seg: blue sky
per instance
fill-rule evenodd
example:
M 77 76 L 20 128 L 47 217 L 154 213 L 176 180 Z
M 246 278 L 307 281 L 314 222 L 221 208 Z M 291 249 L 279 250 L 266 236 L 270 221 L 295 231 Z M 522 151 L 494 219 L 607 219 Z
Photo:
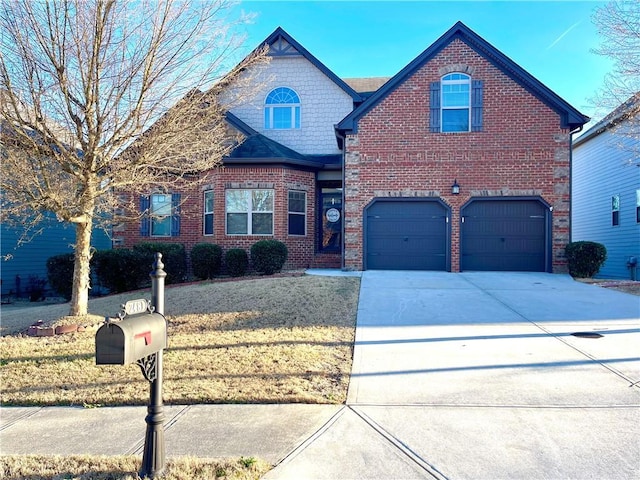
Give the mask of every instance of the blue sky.
M 342 78 L 357 77 L 393 76 L 459 20 L 513 60 L 584 114 L 598 117 L 590 100 L 601 85 L 605 74 L 611 69 L 612 61 L 590 52 L 601 42 L 591 18 L 595 8 L 606 2 L 590 1 L 446 1 L 260 1 L 246 0 L 237 7 L 257 15 L 254 22 L 246 27 L 248 49 L 254 48 L 278 26 L 283 28 L 337 75 Z

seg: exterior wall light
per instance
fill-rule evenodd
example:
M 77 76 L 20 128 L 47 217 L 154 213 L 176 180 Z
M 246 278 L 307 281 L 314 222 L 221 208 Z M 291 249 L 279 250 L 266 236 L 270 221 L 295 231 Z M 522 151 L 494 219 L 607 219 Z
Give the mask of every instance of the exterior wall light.
M 456 179 L 451 187 L 451 193 L 455 195 L 458 195 L 460 192 L 460 186 L 457 182 L 457 179 Z

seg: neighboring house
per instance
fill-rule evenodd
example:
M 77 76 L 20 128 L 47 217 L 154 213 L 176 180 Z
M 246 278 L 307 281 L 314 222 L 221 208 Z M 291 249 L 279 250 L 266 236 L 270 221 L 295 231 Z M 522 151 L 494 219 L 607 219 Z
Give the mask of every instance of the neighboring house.
M 3 299 L 28 296 L 30 288 L 39 282 L 47 280 L 46 262 L 51 256 L 67 253 L 73 253 L 73 246 L 75 242 L 75 226 L 57 221 L 54 215 L 50 215 L 34 231 L 41 231 L 30 238 L 22 239 L 22 229 L 18 227 L 10 227 L 3 222 L 0 226 L 0 276 Z M 102 250 L 111 248 L 111 239 L 103 229 L 95 228 L 92 237 L 92 244 L 94 248 Z M 48 295 L 52 293 L 45 284 L 45 289 Z
M 640 97 L 638 93 L 574 141 L 572 176 L 572 241 L 586 240 L 604 244 L 607 250 L 607 259 L 597 275 L 602 278 L 627 279 L 638 279 L 637 270 L 632 268 L 630 260 L 634 256 L 640 263 L 640 134 L 638 112 Z M 635 112 L 635 117 L 629 118 L 630 112 Z
M 180 242 L 188 248 L 198 242 L 212 242 L 225 248 L 248 248 L 262 238 L 275 238 L 287 244 L 289 252 L 288 268 L 331 266 L 354 270 L 373 269 L 566 271 L 564 248 L 569 239 L 570 175 L 571 134 L 589 120 L 463 24 L 458 23 L 392 78 L 341 80 L 280 27 L 265 40 L 272 60 L 259 77 L 266 85 L 252 100 L 228 113 L 228 124 L 245 138 L 218 169 L 209 173 L 207 185 L 197 191 L 151 192 L 140 200 L 141 210 L 148 213 L 140 225 L 127 225 L 118 233 L 117 244 L 127 246 L 146 239 Z
M 48 287 L 46 262 L 49 258 L 56 255 L 74 252 L 76 233 L 75 225 L 58 221 L 53 213 L 49 212 L 44 214 L 44 218 L 38 225 L 30 225 L 26 233 L 23 225 L 15 225 L 9 222 L 4 217 L 0 222 L 0 286 L 3 302 L 20 297 L 28 297 L 32 289 L 44 287 L 44 294 L 49 295 L 57 295 Z M 92 245 L 96 250 L 112 249 L 112 241 L 109 234 L 103 228 L 95 227 L 92 234 Z M 10 131 L 5 125 L 1 125 L 0 132 Z M 60 132 L 61 128 L 54 125 L 52 129 Z M 37 134 L 33 133 L 35 139 Z M 3 137 L 3 141 L 8 140 Z

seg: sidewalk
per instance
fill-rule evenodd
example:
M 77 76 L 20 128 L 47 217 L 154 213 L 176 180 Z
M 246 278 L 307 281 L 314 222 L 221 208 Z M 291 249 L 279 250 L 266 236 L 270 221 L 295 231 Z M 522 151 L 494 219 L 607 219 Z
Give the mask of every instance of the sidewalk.
M 303 479 L 621 479 L 640 479 L 640 297 L 577 283 L 565 276 L 544 274 L 408 272 L 365 272 L 362 277 L 352 376 L 347 405 L 204 405 L 165 407 L 165 435 L 167 456 L 236 457 L 259 457 L 276 465 L 264 480 Z M 0 408 L 0 453 L 83 454 L 141 454 L 145 428 L 146 407 L 124 407 L 89 409 L 66 407 L 30 408 Z

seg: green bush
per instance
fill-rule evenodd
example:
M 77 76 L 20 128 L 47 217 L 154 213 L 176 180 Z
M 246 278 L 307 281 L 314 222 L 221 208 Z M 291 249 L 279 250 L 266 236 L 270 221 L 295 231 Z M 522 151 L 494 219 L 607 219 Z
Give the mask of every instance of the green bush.
M 47 270 L 47 276 L 50 287 L 57 293 L 66 299 L 67 301 L 71 299 L 72 292 L 74 265 L 74 254 L 71 253 L 52 256 L 48 259 L 46 264 Z
M 245 275 L 248 268 L 248 256 L 246 251 L 238 248 L 230 249 L 225 253 L 225 263 L 227 272 L 230 276 L 237 277 Z
M 565 247 L 565 252 L 568 262 L 569 273 L 572 277 L 579 278 L 591 278 L 598 272 L 607 257 L 606 247 L 599 243 L 588 241 L 579 241 L 570 243 Z
M 175 243 L 153 242 L 144 242 L 134 245 L 133 251 L 141 255 L 141 260 L 147 270 L 147 276 L 152 270 L 153 265 L 155 262 L 155 254 L 159 251 L 162 255 L 162 262 L 164 265 L 164 271 L 168 274 L 165 280 L 166 284 L 179 283 L 186 281 L 187 277 L 187 270 L 186 253 L 184 245 Z
M 128 249 L 121 249 L 103 250 L 95 252 L 92 258 L 92 266 L 97 278 L 97 282 L 103 287 L 107 288 L 111 293 L 118 293 L 130 291 L 138 289 L 145 285 L 149 280 L 148 275 L 152 267 L 144 265 L 144 258 L 140 254 Z
M 208 243 L 201 243 L 194 245 L 191 251 L 191 263 L 193 275 L 198 278 L 203 280 L 212 278 L 220 273 L 222 262 L 222 250 L 220 246 Z
M 262 273 L 269 275 L 280 271 L 286 261 L 288 254 L 288 250 L 285 244 L 277 240 L 262 240 L 255 243 L 251 246 L 251 259 L 253 267 L 258 273 Z

